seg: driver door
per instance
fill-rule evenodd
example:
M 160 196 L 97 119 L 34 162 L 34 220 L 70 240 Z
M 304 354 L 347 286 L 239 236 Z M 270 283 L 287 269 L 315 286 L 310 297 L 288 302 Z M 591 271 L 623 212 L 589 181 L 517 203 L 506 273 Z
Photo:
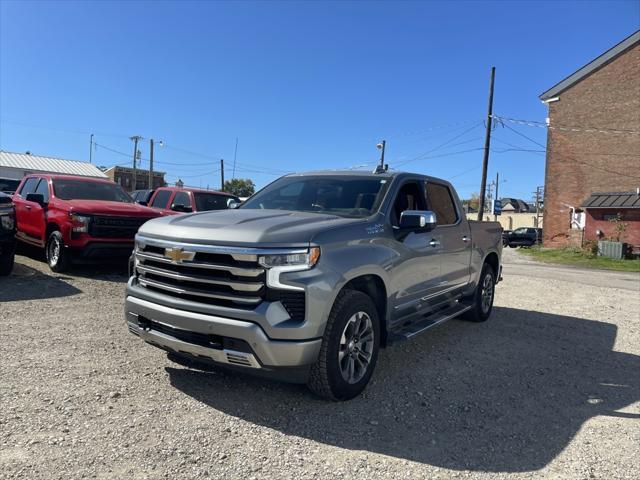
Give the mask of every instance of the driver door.
M 393 313 L 394 319 L 400 319 L 418 313 L 427 307 L 431 298 L 436 297 L 441 289 L 441 282 L 440 247 L 439 242 L 435 241 L 433 232 L 403 232 L 398 229 L 401 213 L 406 210 L 426 210 L 427 206 L 424 182 L 417 180 L 406 180 L 397 192 L 389 214 L 399 257 L 392 272 L 394 299 Z

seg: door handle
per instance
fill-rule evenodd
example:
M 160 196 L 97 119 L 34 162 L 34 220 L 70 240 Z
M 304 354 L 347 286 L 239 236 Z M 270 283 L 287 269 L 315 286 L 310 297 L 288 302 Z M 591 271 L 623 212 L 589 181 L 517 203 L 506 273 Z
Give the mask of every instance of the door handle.
M 29 205 L 25 205 L 25 207 L 27 210 L 31 210 L 32 207 Z
M 429 243 L 430 246 L 432 247 L 436 247 L 440 245 L 440 242 L 438 240 L 432 239 Z
M 465 236 L 462 237 L 462 241 L 466 243 L 470 241 L 469 237 L 465 235 Z

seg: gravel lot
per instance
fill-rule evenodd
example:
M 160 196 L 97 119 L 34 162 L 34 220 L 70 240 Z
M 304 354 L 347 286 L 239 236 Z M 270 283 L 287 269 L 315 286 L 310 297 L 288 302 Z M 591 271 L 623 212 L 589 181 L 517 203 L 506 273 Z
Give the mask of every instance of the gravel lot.
M 364 478 L 469 478 L 640 479 L 640 276 L 533 264 L 507 249 L 504 282 L 499 285 L 493 319 L 481 325 L 454 320 L 413 341 L 382 351 L 373 381 L 363 396 L 346 403 L 328 403 L 315 398 L 302 386 L 282 384 L 222 371 L 202 372 L 169 362 L 163 352 L 142 343 L 127 332 L 123 319 L 124 266 L 75 268 L 70 274 L 52 275 L 38 257 L 18 257 L 14 275 L 0 282 L 0 478 L 50 479 L 55 478 Z

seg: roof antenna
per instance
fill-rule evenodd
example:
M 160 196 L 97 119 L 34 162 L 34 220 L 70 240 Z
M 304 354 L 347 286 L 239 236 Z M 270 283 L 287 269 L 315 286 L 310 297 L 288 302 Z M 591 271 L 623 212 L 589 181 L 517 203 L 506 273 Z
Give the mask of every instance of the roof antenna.
M 374 171 L 375 174 L 385 173 L 388 169 L 388 165 L 384 163 L 385 150 L 386 146 L 386 140 L 383 140 L 375 146 L 377 149 L 381 150 L 380 164 L 378 165 Z

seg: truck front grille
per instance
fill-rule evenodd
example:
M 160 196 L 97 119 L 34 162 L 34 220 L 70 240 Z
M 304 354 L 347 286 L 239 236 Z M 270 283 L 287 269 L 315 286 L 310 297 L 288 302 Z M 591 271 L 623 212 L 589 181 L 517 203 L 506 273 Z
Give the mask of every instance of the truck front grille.
M 240 308 L 254 308 L 264 300 L 266 291 L 265 280 L 265 269 L 258 264 L 258 255 L 245 250 L 239 253 L 234 249 L 220 247 L 220 252 L 215 252 L 216 247 L 192 245 L 176 247 L 171 243 L 145 239 L 145 243 L 138 241 L 135 256 L 137 260 L 136 269 L 139 284 L 148 289 L 160 291 L 164 294 L 202 303 Z M 171 252 L 180 252 L 172 257 Z M 185 259 L 179 258 L 183 252 Z
M 137 218 L 114 216 L 93 216 L 90 221 L 88 234 L 94 237 L 111 238 L 124 238 L 133 240 L 140 226 L 146 222 L 150 218 Z

